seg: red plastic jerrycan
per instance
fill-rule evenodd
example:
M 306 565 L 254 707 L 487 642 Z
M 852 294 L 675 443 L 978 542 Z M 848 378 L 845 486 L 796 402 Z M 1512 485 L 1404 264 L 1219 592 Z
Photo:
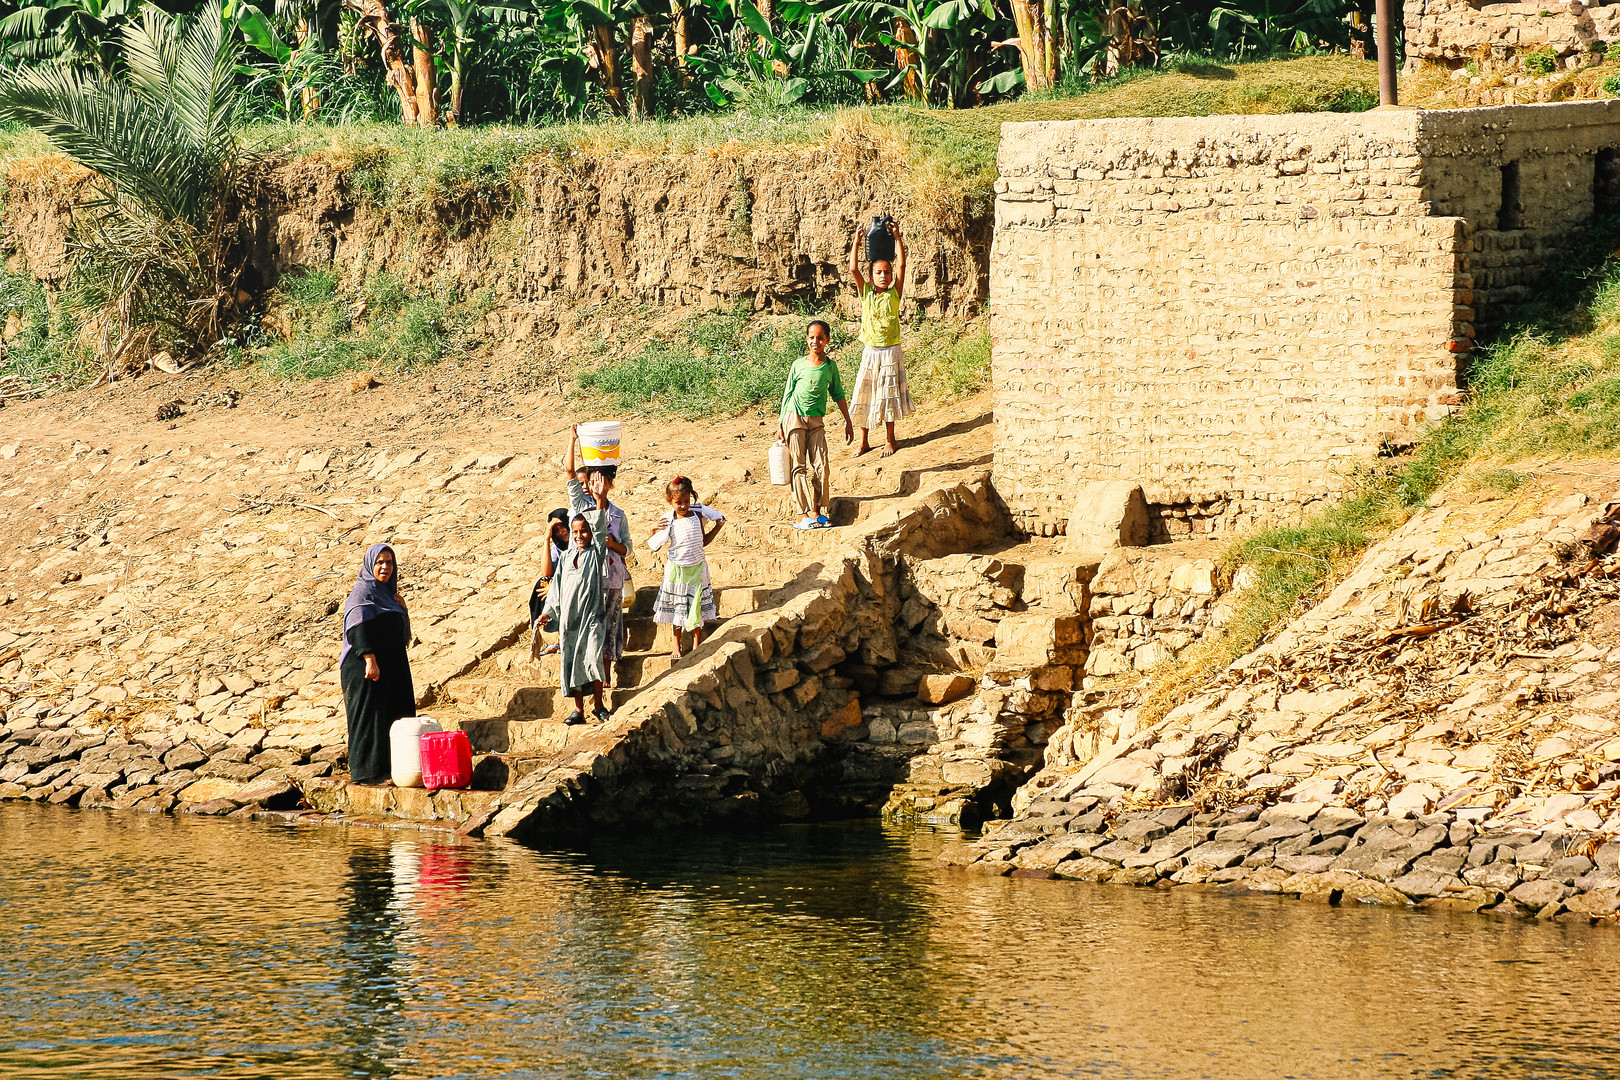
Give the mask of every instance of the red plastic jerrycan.
M 468 788 L 472 780 L 472 766 L 470 742 L 464 731 L 425 732 L 421 737 L 420 746 L 422 785 L 427 790 L 442 788 Z

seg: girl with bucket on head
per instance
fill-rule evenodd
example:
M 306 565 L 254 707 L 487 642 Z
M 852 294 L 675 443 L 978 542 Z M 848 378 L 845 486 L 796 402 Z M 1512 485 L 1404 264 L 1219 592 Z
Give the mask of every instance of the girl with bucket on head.
M 831 508 L 824 420 L 830 397 L 844 416 L 846 445 L 853 442 L 853 425 L 836 363 L 826 355 L 830 339 L 830 324 L 820 319 L 809 322 L 806 332 L 807 353 L 791 366 L 779 412 L 779 436 L 786 444 L 791 465 L 791 491 L 802 518 L 794 526 L 799 529 L 824 528 L 831 524 L 826 511 Z
M 608 499 L 617 473 L 616 456 L 608 457 L 598 448 L 592 448 L 595 456 L 582 470 L 577 467 L 576 451 L 585 451 L 580 435 L 581 426 L 576 426 L 569 448 L 567 470 L 571 511 L 578 513 L 588 513 L 602 508 L 608 512 L 607 534 L 604 540 L 606 551 L 603 580 L 604 597 L 603 680 L 605 686 L 611 687 L 616 663 L 624 654 L 623 591 L 630 579 L 625 559 L 630 541 L 627 518 L 622 509 Z M 581 472 L 585 476 L 582 481 L 575 482 Z
M 343 607 L 344 640 L 339 659 L 340 678 L 347 713 L 349 771 L 353 784 L 378 785 L 387 782 L 390 774 L 389 729 L 395 720 L 415 715 L 416 701 L 406 653 L 411 634 L 408 611 L 398 592 L 399 570 L 396 556 L 389 544 L 372 544 L 365 553 L 358 579 Z
M 889 219 L 885 225 L 896 252 L 893 260 L 875 258 L 870 265 L 871 281 L 864 278 L 860 269 L 860 257 L 867 230 L 857 226 L 848 268 L 860 295 L 862 315 L 860 338 L 865 346 L 850 408 L 856 426 L 861 427 L 861 442 L 856 452 L 857 457 L 869 451 L 869 429 L 883 424 L 886 434 L 885 448 L 880 456 L 887 457 L 897 451 L 894 423 L 913 412 L 900 341 L 899 312 L 904 286 L 906 251 L 899 224 Z

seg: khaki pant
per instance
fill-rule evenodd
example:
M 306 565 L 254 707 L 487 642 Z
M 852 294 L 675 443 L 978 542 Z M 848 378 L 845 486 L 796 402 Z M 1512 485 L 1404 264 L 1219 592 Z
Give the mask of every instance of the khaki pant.
M 800 422 L 787 431 L 787 446 L 791 467 L 791 486 L 794 499 L 801 514 L 814 516 L 823 507 L 830 509 L 828 478 L 828 451 L 821 417 L 797 418 Z

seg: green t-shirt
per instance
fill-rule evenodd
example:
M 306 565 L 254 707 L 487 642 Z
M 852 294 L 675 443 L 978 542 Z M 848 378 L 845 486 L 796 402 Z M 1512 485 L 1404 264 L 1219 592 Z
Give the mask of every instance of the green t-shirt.
M 790 369 L 780 409 L 781 415 L 795 414 L 808 417 L 826 416 L 829 396 L 836 401 L 846 398 L 836 363 L 830 355 L 819 365 L 814 364 L 806 355 L 796 360 Z

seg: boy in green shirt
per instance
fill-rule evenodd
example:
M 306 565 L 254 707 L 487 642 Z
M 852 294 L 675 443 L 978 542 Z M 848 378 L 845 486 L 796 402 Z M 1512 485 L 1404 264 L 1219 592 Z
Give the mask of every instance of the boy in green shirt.
M 846 445 L 853 442 L 853 425 L 836 363 L 827 357 L 831 329 L 825 321 L 815 320 L 808 325 L 806 333 L 807 355 L 795 361 L 789 372 L 779 415 L 779 436 L 786 442 L 791 464 L 791 483 L 794 500 L 802 516 L 795 529 L 825 528 L 831 524 L 825 511 L 830 509 L 828 474 L 828 453 L 823 424 L 830 396 L 844 416 Z

